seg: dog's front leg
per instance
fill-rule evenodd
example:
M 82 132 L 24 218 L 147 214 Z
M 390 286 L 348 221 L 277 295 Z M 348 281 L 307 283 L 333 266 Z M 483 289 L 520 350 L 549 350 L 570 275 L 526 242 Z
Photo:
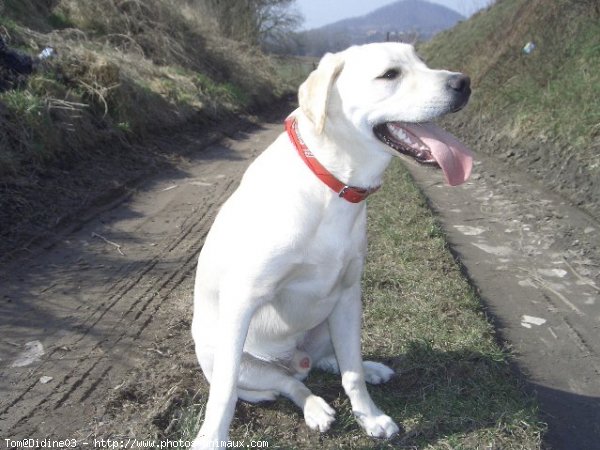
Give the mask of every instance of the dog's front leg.
M 367 390 L 361 352 L 361 328 L 362 310 L 360 285 L 358 284 L 347 293 L 337 304 L 328 320 L 332 342 L 342 377 L 343 387 L 351 402 L 353 412 L 360 425 L 364 428 L 368 435 L 381 438 L 389 438 L 400 430 L 391 418 L 383 413 L 373 402 Z
M 222 295 L 219 314 L 219 328 L 220 336 L 215 339 L 217 343 L 215 350 L 211 385 L 203 424 L 192 446 L 193 450 L 218 449 L 226 447 L 229 435 L 229 427 L 233 417 L 237 398 L 237 385 L 241 358 L 250 322 L 255 309 L 250 296 L 246 296 L 246 300 Z

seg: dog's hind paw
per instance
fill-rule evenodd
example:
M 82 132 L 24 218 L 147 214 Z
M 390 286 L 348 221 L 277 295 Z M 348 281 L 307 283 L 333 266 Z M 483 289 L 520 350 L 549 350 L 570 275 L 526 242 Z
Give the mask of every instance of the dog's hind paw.
M 363 365 L 365 376 L 365 382 L 376 385 L 389 381 L 395 373 L 392 369 L 385 365 L 381 363 L 372 361 L 364 361 Z
M 359 423 L 364 429 L 369 436 L 385 439 L 390 438 L 399 432 L 399 427 L 390 417 L 382 413 L 374 416 L 368 416 L 360 414 L 355 414 L 356 417 Z
M 305 421 L 309 428 L 323 432 L 327 431 L 333 422 L 335 417 L 335 410 L 328 405 L 327 402 L 320 397 L 314 395 L 310 395 L 306 399 L 303 409 Z

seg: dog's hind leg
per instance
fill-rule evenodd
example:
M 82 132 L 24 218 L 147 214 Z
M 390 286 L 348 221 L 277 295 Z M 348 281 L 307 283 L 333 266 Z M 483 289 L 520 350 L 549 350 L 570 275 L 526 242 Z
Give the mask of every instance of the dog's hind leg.
M 365 380 L 368 384 L 376 385 L 384 383 L 390 380 L 395 373 L 394 370 L 382 363 L 366 360 L 368 361 L 363 361 L 363 365 Z M 326 372 L 334 374 L 340 374 L 339 366 L 335 355 L 329 356 L 321 359 L 317 362 L 316 367 Z
M 237 388 L 238 398 L 244 401 L 251 403 L 257 403 L 265 401 L 274 401 L 279 394 L 277 391 L 271 390 L 248 390 Z
M 335 355 L 328 324 L 324 322 L 310 331 L 307 336 L 304 346 L 307 351 L 315 362 L 315 367 L 332 374 L 340 374 L 340 370 L 337 359 Z M 367 383 L 375 385 L 387 382 L 391 379 L 394 374 L 394 370 L 381 363 L 373 361 L 363 361 L 364 376 Z
M 315 395 L 299 380 L 293 376 L 294 371 L 285 366 L 281 366 L 275 363 L 261 360 L 244 352 L 242 358 L 238 383 L 238 394 L 240 398 L 250 401 L 273 399 L 276 392 L 290 399 L 303 410 L 305 421 L 309 428 L 323 432 L 328 430 L 334 419 L 335 411 L 321 398 Z

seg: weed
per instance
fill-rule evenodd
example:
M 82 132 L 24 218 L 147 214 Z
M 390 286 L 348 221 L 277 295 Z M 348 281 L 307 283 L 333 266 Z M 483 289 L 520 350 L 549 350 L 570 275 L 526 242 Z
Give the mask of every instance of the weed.
M 122 131 L 124 132 L 128 132 L 128 133 L 132 131 L 130 123 L 126 121 L 124 121 L 116 124 L 117 128 Z
M 48 22 L 53 29 L 60 29 L 71 28 L 75 26 L 74 22 L 72 21 L 66 16 L 60 12 L 52 12 L 48 17 Z
M 27 121 L 29 125 L 33 125 L 38 117 L 41 115 L 41 111 L 43 107 L 43 102 L 39 97 L 28 91 L 20 90 L 11 90 L 0 95 L 0 98 L 7 108 L 11 111 L 18 117 Z

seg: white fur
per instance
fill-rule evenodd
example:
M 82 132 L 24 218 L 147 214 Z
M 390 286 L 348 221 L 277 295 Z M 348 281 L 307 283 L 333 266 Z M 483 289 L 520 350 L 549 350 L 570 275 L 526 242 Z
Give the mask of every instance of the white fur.
M 207 238 L 199 259 L 195 285 L 193 331 L 198 360 L 211 386 L 204 422 L 194 444 L 195 449 L 216 448 L 213 441 L 226 441 L 237 397 L 255 401 L 272 399 L 278 393 L 288 397 L 302 409 L 308 427 L 322 432 L 327 431 L 334 420 L 334 410 L 321 398 L 313 394 L 299 379 L 307 375 L 295 367 L 299 355 L 309 355 L 312 366 L 341 373 L 342 382 L 358 422 L 370 436 L 389 438 L 398 432 L 398 426 L 374 404 L 364 382 L 377 383 L 388 381 L 394 372 L 383 364 L 361 361 L 361 278 L 366 248 L 366 203 L 353 204 L 342 199 L 314 175 L 299 157 L 287 135 L 283 133 L 247 170 L 239 187 L 223 206 Z M 380 185 L 384 171 L 395 152 L 375 138 L 372 127 L 383 121 L 426 121 L 449 111 L 452 107 L 446 84 L 451 72 L 431 70 L 419 59 L 410 45 L 385 43 L 354 47 L 340 53 L 327 55 L 299 90 L 300 108 L 292 113 L 297 119 L 301 137 L 321 163 L 346 184 L 365 188 Z M 394 80 L 378 78 L 390 68 L 397 68 L 402 75 Z

